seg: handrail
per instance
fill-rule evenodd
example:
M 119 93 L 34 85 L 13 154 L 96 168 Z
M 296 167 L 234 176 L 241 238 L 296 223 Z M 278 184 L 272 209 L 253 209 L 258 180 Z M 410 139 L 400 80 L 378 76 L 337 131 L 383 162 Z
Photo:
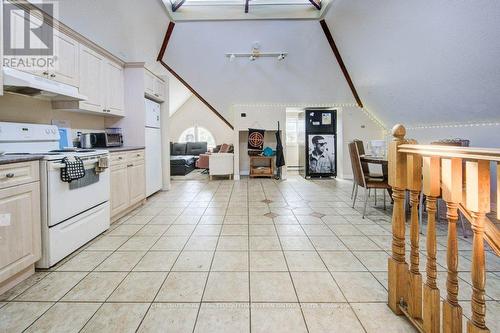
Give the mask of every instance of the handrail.
M 436 156 L 452 158 L 474 159 L 479 160 L 484 160 L 500 162 L 500 149 L 494 148 L 463 147 L 459 147 L 442 145 L 430 145 L 408 144 L 402 144 L 398 146 L 398 152 L 414 154 L 418 154 L 424 156 Z
M 497 256 L 500 256 L 500 232 L 495 224 L 487 217 L 485 218 L 484 233 L 484 238 L 490 246 L 493 249 Z M 459 204 L 458 208 L 465 218 L 470 222 L 472 222 L 473 218 L 467 210 L 462 204 Z

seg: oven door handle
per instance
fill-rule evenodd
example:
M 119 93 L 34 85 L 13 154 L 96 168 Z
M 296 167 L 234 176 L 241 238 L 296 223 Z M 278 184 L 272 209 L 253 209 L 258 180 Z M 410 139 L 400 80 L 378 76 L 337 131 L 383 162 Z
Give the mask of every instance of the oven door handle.
M 84 168 L 85 167 L 93 165 L 95 166 L 98 162 L 100 160 L 96 159 L 91 159 L 93 160 L 85 160 L 83 164 L 84 164 Z M 54 169 L 61 169 L 67 166 L 63 163 L 54 163 L 50 166 Z

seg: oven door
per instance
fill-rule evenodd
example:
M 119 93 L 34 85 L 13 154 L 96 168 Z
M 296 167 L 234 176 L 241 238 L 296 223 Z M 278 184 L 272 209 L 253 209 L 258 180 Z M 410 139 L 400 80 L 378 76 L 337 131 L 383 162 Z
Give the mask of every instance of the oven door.
M 53 226 L 105 202 L 109 201 L 110 193 L 110 189 L 109 168 L 98 174 L 94 171 L 98 160 L 96 157 L 83 158 L 86 171 L 85 177 L 70 183 L 61 181 L 60 174 L 64 164 L 58 161 L 53 161 L 47 162 L 47 215 L 48 227 Z

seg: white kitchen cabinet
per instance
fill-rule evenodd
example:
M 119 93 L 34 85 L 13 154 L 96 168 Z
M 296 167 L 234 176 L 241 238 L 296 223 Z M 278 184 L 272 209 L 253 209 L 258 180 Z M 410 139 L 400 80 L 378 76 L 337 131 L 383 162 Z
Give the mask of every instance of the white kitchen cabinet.
M 146 197 L 145 180 L 144 149 L 125 152 L 111 152 L 110 157 L 110 167 L 111 171 L 110 176 L 110 199 L 112 220 L 115 220 L 122 216 L 142 203 Z
M 80 108 L 86 110 L 96 112 L 104 113 L 105 107 L 105 100 L 104 85 L 103 83 L 105 63 L 104 57 L 88 47 L 81 45 L 79 55 L 79 74 L 80 80 L 79 93 L 87 97 L 87 100 L 80 102 Z
M 145 94 L 146 96 L 159 102 L 165 101 L 166 91 L 166 86 L 165 82 L 161 79 L 155 76 L 154 74 L 147 70 L 145 70 Z
M 106 99 L 105 106 L 106 112 L 112 115 L 124 116 L 124 71 L 121 65 L 109 60 L 106 60 L 105 65 L 105 71 Z
M 0 186 L 0 217 L 1 221 L 0 228 L 0 294 L 1 294 L 34 273 L 34 263 L 40 259 L 41 253 L 41 223 L 40 200 L 40 185 L 38 175 L 38 161 L 34 162 L 16 163 L 2 166 L 1 180 L 8 179 Z M 36 174 L 29 176 L 30 170 L 35 170 Z M 24 173 L 18 177 L 17 172 Z
M 54 29 L 54 49 L 55 61 L 53 69 L 48 69 L 49 77 L 56 81 L 78 87 L 79 85 L 79 60 L 80 56 L 79 51 L 79 43 L 70 37 Z

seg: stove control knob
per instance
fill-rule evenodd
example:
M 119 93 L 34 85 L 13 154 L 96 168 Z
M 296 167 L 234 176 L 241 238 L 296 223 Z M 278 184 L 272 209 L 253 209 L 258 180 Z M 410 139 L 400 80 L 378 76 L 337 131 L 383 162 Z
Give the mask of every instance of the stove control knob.
M 48 129 L 46 129 L 45 132 L 46 134 L 50 134 L 50 130 Z
M 56 133 L 56 130 L 55 129 L 51 129 L 51 133 L 54 134 Z

